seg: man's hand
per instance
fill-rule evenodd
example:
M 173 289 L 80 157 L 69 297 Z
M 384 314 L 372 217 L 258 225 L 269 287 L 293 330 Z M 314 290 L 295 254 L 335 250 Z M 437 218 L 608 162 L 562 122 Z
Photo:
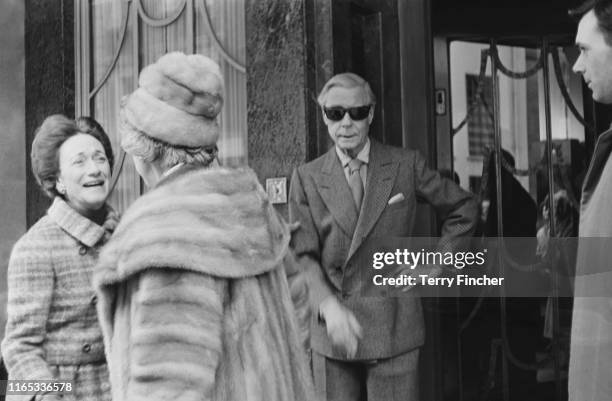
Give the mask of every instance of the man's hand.
M 301 223 L 298 221 L 294 221 L 296 222 L 290 223 L 288 225 L 289 229 L 291 234 L 292 234 L 298 230 L 301 226 Z
M 359 339 L 362 339 L 362 328 L 352 312 L 341 304 L 334 296 L 330 296 L 321 303 L 319 308 L 321 317 L 325 320 L 328 335 L 334 348 L 338 348 L 349 359 L 354 357 L 357 351 Z

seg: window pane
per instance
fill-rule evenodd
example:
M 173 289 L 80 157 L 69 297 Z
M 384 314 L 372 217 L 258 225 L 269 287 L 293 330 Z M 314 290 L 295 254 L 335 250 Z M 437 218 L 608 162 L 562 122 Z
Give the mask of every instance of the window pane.
M 245 0 L 229 0 L 225 1 L 203 0 L 198 2 L 199 6 L 196 13 L 196 46 L 197 52 L 208 55 L 220 64 L 225 80 L 225 92 L 224 107 L 220 116 L 220 122 L 222 129 L 222 134 L 219 141 L 219 153 L 222 164 L 235 166 L 247 164 L 247 118 L 246 73 L 240 70 L 235 64 L 244 66 L 246 58 L 245 11 Z
M 189 54 L 195 52 L 209 56 L 219 63 L 225 79 L 224 107 L 218 118 L 221 126 L 221 133 L 218 145 L 220 161 L 225 165 L 245 165 L 247 161 L 247 123 L 245 58 L 245 0 L 212 1 L 198 0 L 191 1 L 175 0 L 145 0 L 128 2 L 111 0 L 93 0 L 86 2 L 78 3 L 79 33 L 77 37 L 77 109 L 96 118 L 103 126 L 111 138 L 116 155 L 119 156 L 119 110 L 121 98 L 130 93 L 137 87 L 139 71 L 169 51 L 181 51 Z M 140 179 L 129 156 L 125 163 L 116 187 L 110 199 L 111 204 L 121 212 L 142 193 Z
M 128 22 L 127 29 L 123 38 L 123 29 L 126 17 L 123 2 L 107 1 L 92 1 L 91 40 L 92 46 L 90 64 L 92 71 L 92 79 L 90 91 L 99 86 L 99 90 L 95 93 L 89 106 L 91 115 L 99 121 L 111 139 L 116 158 L 120 155 L 119 115 L 119 106 L 121 98 L 137 85 L 136 67 L 138 58 L 134 46 L 135 41 L 133 25 Z M 122 211 L 140 195 L 140 179 L 130 160 L 126 160 L 115 188 L 109 200 L 116 209 Z M 81 102 L 88 99 L 76 99 Z M 110 70 L 110 75 L 105 76 Z

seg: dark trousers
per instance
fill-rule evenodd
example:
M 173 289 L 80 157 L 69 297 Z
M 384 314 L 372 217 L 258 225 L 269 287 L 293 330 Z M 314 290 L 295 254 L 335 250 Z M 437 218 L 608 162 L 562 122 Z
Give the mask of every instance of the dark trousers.
M 384 359 L 369 361 L 345 361 L 330 359 L 313 351 L 313 371 L 316 390 L 319 399 L 323 401 L 419 401 L 418 370 L 419 348 L 400 355 Z

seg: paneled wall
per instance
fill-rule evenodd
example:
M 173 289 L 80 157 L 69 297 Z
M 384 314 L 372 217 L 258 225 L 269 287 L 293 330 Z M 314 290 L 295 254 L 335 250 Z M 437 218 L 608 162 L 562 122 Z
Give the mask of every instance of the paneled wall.
M 4 333 L 6 293 L 6 273 L 10 252 L 15 241 L 24 233 L 26 228 L 25 205 L 26 184 L 25 179 L 25 141 L 24 137 L 25 123 L 24 113 L 25 103 L 24 74 L 24 18 L 25 8 L 22 0 L 3 0 L 0 4 L 0 48 L 2 52 L 0 59 L 0 86 L 2 95 L 0 97 L 0 145 L 0 228 L 0 287 L 0 335 L 1 339 Z

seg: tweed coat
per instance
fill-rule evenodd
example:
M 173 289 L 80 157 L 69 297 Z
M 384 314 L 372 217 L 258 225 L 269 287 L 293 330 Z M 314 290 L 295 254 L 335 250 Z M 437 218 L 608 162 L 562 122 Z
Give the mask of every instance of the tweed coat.
M 101 255 L 94 279 L 100 296 L 98 306 L 108 357 L 114 401 L 210 400 L 231 401 L 309 401 L 314 399 L 311 380 L 306 363 L 306 353 L 298 334 L 297 312 L 306 328 L 309 316 L 293 309 L 286 274 L 291 274 L 293 284 L 297 268 L 288 250 L 289 230 L 272 208 L 254 173 L 248 169 L 191 169 L 183 167 L 173 172 L 149 192 L 136 201 L 125 214 L 113 237 Z M 295 303 L 303 309 L 308 306 L 304 280 L 293 294 L 304 301 Z
M 447 246 L 456 245 L 459 238 L 469 238 L 476 224 L 477 206 L 471 195 L 449 180 L 444 179 L 436 172 L 427 168 L 424 158 L 414 151 L 384 145 L 372 140 L 364 198 L 360 214 L 353 205 L 352 196 L 335 148 L 330 149 L 326 154 L 296 169 L 291 180 L 289 209 L 291 222 L 300 222 L 300 226 L 291 239 L 299 262 L 306 271 L 309 282 L 313 315 L 311 347 L 320 354 L 344 361 L 346 356 L 332 348 L 324 323 L 316 317 L 321 302 L 328 296 L 334 296 L 354 313 L 364 330 L 354 360 L 379 359 L 398 355 L 422 345 L 424 341 L 424 324 L 420 300 L 416 297 L 392 298 L 361 297 L 361 274 L 355 264 L 363 250 L 361 246 L 369 237 L 409 237 L 413 231 L 417 199 L 426 201 L 434 207 L 444 222 L 439 246 L 441 251 L 453 250 Z M 403 194 L 404 200 L 388 205 L 389 198 Z
M 579 241 L 576 265 L 575 291 L 570 350 L 569 383 L 569 401 L 607 401 L 612 399 L 612 383 L 610 379 L 612 372 L 612 270 L 610 261 L 612 240 L 612 212 L 610 208 L 610 199 L 612 192 L 612 161 L 610 157 L 612 150 L 612 129 L 600 135 L 597 141 L 589 168 L 583 184 L 581 204 L 580 208 Z
M 92 272 L 97 260 L 99 249 L 115 227 L 118 219 L 116 213 L 110 209 L 105 223 L 100 226 L 79 214 L 60 198 L 56 197 L 48 211 L 14 246 L 8 266 L 8 295 L 6 332 L 1 348 L 10 379 L 36 380 L 59 379 L 73 381 L 75 391 L 65 400 L 92 401 L 110 400 L 110 388 L 103 347 L 102 333 L 96 315 L 96 296 L 91 283 Z M 30 400 L 31 396 L 9 396 L 6 400 Z

